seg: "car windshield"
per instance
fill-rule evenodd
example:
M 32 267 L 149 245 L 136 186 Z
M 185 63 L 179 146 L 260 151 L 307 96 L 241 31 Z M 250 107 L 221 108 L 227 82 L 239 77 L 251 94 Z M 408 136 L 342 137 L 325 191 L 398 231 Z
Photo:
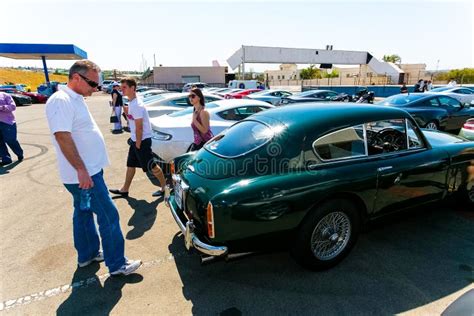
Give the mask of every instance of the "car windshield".
M 406 105 L 419 99 L 425 96 L 422 94 L 399 94 L 387 98 L 384 100 L 377 103 L 377 104 L 388 105 Z
M 452 87 L 437 87 L 439 88 L 435 88 L 430 91 L 432 92 L 441 92 L 446 91 L 452 89 Z
M 159 95 L 154 95 L 144 98 L 144 100 L 143 100 L 145 105 L 165 98 L 166 94 L 157 94 Z
M 318 91 L 314 90 L 308 90 L 310 91 L 305 91 L 297 94 L 296 96 L 301 97 L 311 96 L 312 95 L 316 93 Z
M 253 120 L 249 120 L 247 121 L 243 121 L 233 126 L 228 130 L 226 132 L 215 137 L 205 145 L 205 149 L 219 156 L 227 158 L 231 158 L 240 156 L 250 152 L 262 146 L 272 139 L 274 132 L 271 128 L 264 124 Z
M 191 107 L 186 108 L 186 109 L 171 113 L 172 114 L 168 114 L 169 117 L 179 117 L 187 115 L 193 113 L 194 108 L 192 107 Z M 214 103 L 207 103 L 205 107 L 207 109 L 214 108 L 218 107 L 218 105 Z

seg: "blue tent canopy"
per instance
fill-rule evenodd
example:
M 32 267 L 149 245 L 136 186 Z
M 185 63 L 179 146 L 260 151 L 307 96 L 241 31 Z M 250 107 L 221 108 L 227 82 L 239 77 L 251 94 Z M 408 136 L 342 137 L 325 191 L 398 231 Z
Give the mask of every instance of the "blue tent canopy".
M 0 43 L 0 56 L 15 59 L 40 59 L 44 57 L 51 60 L 66 60 L 87 59 L 87 53 L 83 50 L 72 44 L 26 44 L 4 43 Z
M 72 44 L 29 44 L 7 43 L 0 43 L 0 57 L 3 57 L 15 59 L 42 59 L 46 81 L 49 86 L 49 77 L 46 63 L 46 59 L 55 60 L 68 60 L 87 59 L 87 53 L 83 50 Z

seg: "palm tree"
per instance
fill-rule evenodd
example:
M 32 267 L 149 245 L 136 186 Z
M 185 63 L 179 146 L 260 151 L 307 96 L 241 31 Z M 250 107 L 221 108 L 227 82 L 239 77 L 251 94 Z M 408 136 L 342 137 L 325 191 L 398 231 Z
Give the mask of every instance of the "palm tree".
M 383 57 L 383 61 L 388 62 L 396 63 L 400 64 L 401 62 L 401 57 L 399 55 L 393 54 L 391 55 L 384 55 Z

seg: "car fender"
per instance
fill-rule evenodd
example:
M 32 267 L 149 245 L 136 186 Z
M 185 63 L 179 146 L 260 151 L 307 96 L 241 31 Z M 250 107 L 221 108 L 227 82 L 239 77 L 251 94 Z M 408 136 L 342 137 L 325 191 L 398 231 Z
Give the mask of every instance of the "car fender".
M 428 122 L 433 121 L 437 121 L 441 130 L 443 130 L 446 126 L 448 117 L 448 113 L 445 109 L 437 108 L 402 108 L 412 116 L 420 127 L 424 127 Z

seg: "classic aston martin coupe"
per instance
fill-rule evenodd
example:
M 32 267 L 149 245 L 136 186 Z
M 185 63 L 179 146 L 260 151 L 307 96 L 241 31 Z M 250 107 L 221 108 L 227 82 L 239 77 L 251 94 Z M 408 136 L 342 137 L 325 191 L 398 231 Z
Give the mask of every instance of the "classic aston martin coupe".
M 474 162 L 474 142 L 438 131 L 421 130 L 409 113 L 395 107 L 314 103 L 289 106 L 258 113 L 238 123 L 209 141 L 200 151 L 186 154 L 175 159 L 172 165 L 173 189 L 168 201 L 172 214 L 184 236 L 185 247 L 196 249 L 204 255 L 222 257 L 238 252 L 254 251 L 255 245 L 272 246 L 279 236 L 289 241 L 292 256 L 303 266 L 313 270 L 327 269 L 334 266 L 346 256 L 355 243 L 362 225 L 378 217 L 452 196 L 455 202 L 470 209 L 474 200 L 473 180 L 467 171 Z

